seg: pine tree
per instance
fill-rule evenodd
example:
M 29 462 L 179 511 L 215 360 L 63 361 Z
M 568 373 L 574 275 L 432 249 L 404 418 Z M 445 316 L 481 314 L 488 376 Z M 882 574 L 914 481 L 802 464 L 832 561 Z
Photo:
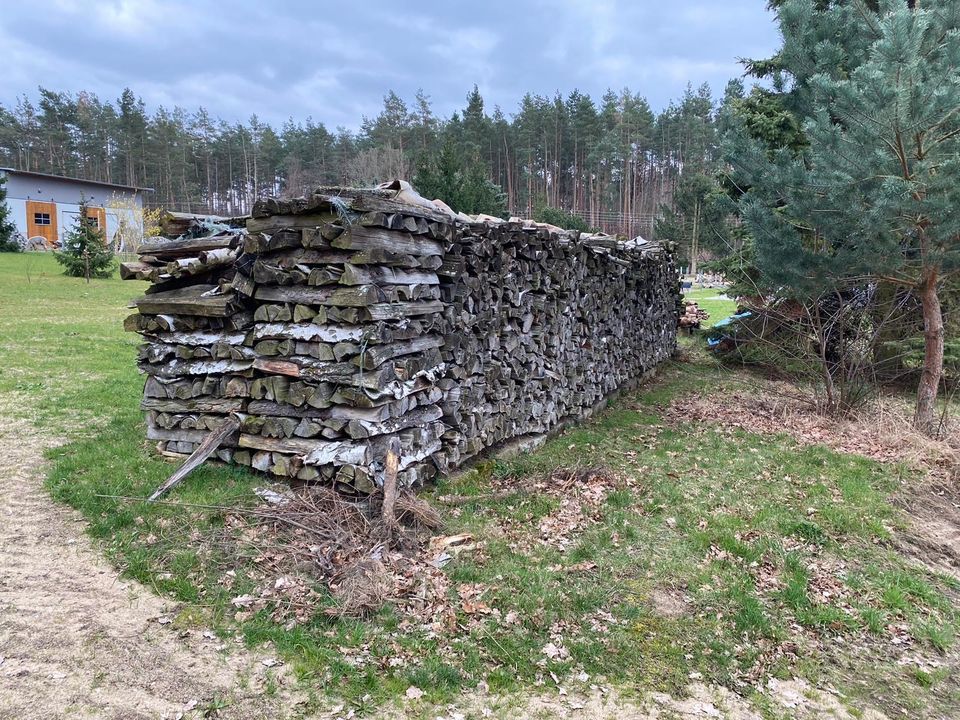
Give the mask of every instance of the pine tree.
M 923 369 L 918 387 L 915 423 L 920 430 L 932 434 L 938 429 L 935 407 L 943 367 L 944 327 L 939 294 L 945 282 L 960 269 L 960 76 L 960 6 L 953 2 L 927 8 L 915 0 L 885 0 L 873 8 L 861 1 L 783 0 L 777 10 L 785 45 L 773 63 L 778 86 L 792 88 L 777 99 L 802 122 L 803 142 L 772 147 L 744 124 L 728 155 L 746 191 L 739 206 L 754 239 L 757 264 L 769 282 L 809 296 L 854 280 L 889 281 L 914 292 L 921 299 L 925 342 Z
M 64 238 L 62 250 L 54 253 L 57 262 L 64 266 L 64 274 L 73 277 L 100 278 L 110 278 L 115 266 L 113 250 L 104 240 L 103 230 L 97 227 L 90 217 L 86 200 L 81 200 L 78 217 L 75 224 Z
M 546 223 L 552 225 L 565 229 L 579 231 L 585 233 L 589 233 L 593 231 L 587 222 L 580 216 L 568 211 L 562 209 L 550 207 L 543 207 L 535 210 L 533 219 L 538 222 Z
M 689 274 L 697 275 L 701 257 L 705 251 L 718 251 L 722 255 L 732 249 L 723 246 L 727 235 L 727 216 L 730 211 L 729 203 L 719 188 L 714 177 L 702 173 L 692 172 L 681 176 L 673 196 L 673 207 L 664 205 L 655 226 L 655 234 L 657 238 L 677 243 L 689 263 Z
M 15 239 L 16 228 L 10 218 L 10 209 L 6 202 L 6 177 L 0 174 L 0 252 L 17 252 L 23 249 Z
M 506 197 L 499 186 L 489 180 L 486 169 L 481 159 L 475 155 L 460 159 L 452 142 L 448 139 L 436 156 L 423 159 L 414 178 L 414 185 L 424 197 L 441 199 L 456 211 L 471 214 L 483 213 L 500 216 L 506 213 Z

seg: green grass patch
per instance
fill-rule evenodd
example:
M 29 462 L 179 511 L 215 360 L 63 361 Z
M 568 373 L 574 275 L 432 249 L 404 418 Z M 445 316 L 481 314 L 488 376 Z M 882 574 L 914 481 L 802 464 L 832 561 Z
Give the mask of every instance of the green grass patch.
M 691 363 L 667 365 L 660 379 L 615 403 L 608 411 L 548 442 L 542 450 L 510 461 L 484 462 L 461 476 L 442 480 L 423 494 L 429 499 L 447 495 L 478 496 L 447 510 L 447 533 L 472 532 L 479 546 L 445 566 L 456 622 L 443 628 L 413 624 L 390 608 L 367 620 L 332 619 L 322 612 L 330 605 L 322 593 L 314 617 L 290 628 L 262 613 L 238 620 L 230 599 L 257 587 L 256 553 L 232 542 L 224 513 L 197 508 L 131 503 L 110 496 L 145 496 L 172 471 L 145 440 L 139 403 L 142 383 L 135 364 L 137 337 L 121 331 L 127 303 L 144 285 L 113 279 L 89 283 L 60 276 L 51 256 L 0 254 L 0 401 L 34 421 L 39 431 L 66 436 L 68 441 L 50 452 L 53 462 L 48 487 L 54 498 L 80 510 L 111 560 L 129 576 L 184 604 L 174 623 L 179 627 L 211 626 L 223 634 L 239 632 L 251 646 L 271 642 L 317 696 L 340 696 L 359 712 L 400 697 L 412 683 L 426 691 L 429 702 L 448 702 L 484 681 L 495 691 L 520 690 L 582 672 L 632 689 L 682 692 L 692 674 L 739 689 L 762 669 L 762 674 L 820 673 L 833 663 L 818 660 L 819 639 L 843 635 L 846 644 L 890 642 L 890 625 L 903 626 L 915 646 L 939 654 L 953 652 L 958 623 L 954 588 L 908 563 L 889 544 L 889 529 L 901 522 L 889 498 L 900 482 L 899 469 L 822 448 L 800 446 L 785 436 L 772 438 L 695 423 L 671 426 L 662 419 L 662 407 L 685 391 L 708 388 L 719 396 L 737 379 L 694 353 Z M 525 491 L 524 484 L 561 468 L 606 467 L 622 480 L 561 547 L 540 531 L 562 511 L 559 495 Z M 251 489 L 264 480 L 241 469 L 206 466 L 178 487 L 172 499 L 187 504 L 240 506 L 254 502 Z M 856 672 L 897 677 L 904 685 L 885 683 L 891 695 L 949 686 L 951 677 L 915 674 L 894 664 L 855 664 Z M 481 586 L 489 615 L 466 614 L 457 601 L 458 586 Z M 732 311 L 732 302 L 702 303 L 716 320 Z M 491 499 L 491 490 L 510 477 L 518 492 Z M 798 647 L 796 654 L 776 652 L 787 643 Z M 675 599 L 670 609 L 661 604 L 664 593 Z
M 703 323 L 704 328 L 712 327 L 715 323 L 728 317 L 736 312 L 736 304 L 735 300 L 726 296 L 722 289 L 706 288 L 686 290 L 683 294 L 685 300 L 697 302 L 700 308 L 706 311 L 710 316 L 708 320 Z

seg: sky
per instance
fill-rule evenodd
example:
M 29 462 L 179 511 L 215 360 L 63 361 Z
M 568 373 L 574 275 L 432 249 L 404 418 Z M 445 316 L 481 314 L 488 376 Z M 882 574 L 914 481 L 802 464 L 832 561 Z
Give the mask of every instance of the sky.
M 769 57 L 780 42 L 765 0 L 565 0 L 520 0 L 388 2 L 381 0 L 272 0 L 0 0 L 0 41 L 3 71 L 0 75 L 0 104 L 13 105 L 19 95 L 36 96 L 38 86 L 69 91 L 91 90 L 103 99 L 114 99 L 128 86 L 152 109 L 178 105 L 192 111 L 201 106 L 227 121 L 247 120 L 252 114 L 275 125 L 310 117 L 330 127 L 358 128 L 363 116 L 376 117 L 386 93 L 392 89 L 412 106 L 418 88 L 430 97 L 435 114 L 445 117 L 464 106 L 466 94 L 476 83 L 490 112 L 498 104 L 509 117 L 526 91 L 546 95 L 578 89 L 598 99 L 606 89 L 627 87 L 645 96 L 656 111 L 663 108 L 690 84 L 709 83 L 718 97 L 728 80 L 741 74 L 738 57 Z

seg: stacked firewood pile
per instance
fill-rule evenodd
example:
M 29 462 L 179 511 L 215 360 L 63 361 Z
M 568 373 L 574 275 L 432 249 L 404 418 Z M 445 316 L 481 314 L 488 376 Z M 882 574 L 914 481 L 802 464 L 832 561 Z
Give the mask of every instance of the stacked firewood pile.
M 444 420 L 451 428 L 444 436 L 444 450 L 435 460 L 447 471 L 484 449 L 518 436 L 547 433 L 566 422 L 587 417 L 606 396 L 653 369 L 673 352 L 676 332 L 677 275 L 669 255 L 656 243 L 623 242 L 606 235 L 584 235 L 514 218 L 506 222 L 487 217 L 484 222 L 467 223 L 457 234 L 440 270 L 444 301 L 448 305 L 441 324 L 444 336 L 443 357 L 448 367 L 442 386 L 445 391 Z
M 148 437 L 167 453 L 191 453 L 217 428 L 230 430 L 217 451 L 218 458 L 300 481 L 327 481 L 362 493 L 381 483 L 387 449 L 399 454 L 399 482 L 409 486 L 452 469 L 481 450 L 517 436 L 547 432 L 564 422 L 587 415 L 608 394 L 655 367 L 675 348 L 677 283 L 672 256 L 655 243 L 624 243 L 607 236 L 586 236 L 524 221 L 464 217 L 406 191 L 321 189 L 306 199 L 258 202 L 243 234 L 224 230 L 205 237 L 152 242 L 143 246 L 139 262 L 124 264 L 122 275 L 153 282 L 125 326 L 144 335 L 139 364 L 147 378 L 144 394 Z
M 704 321 L 708 320 L 710 317 L 709 313 L 700 308 L 697 302 L 687 300 L 684 304 L 684 310 L 679 319 L 679 326 L 691 332 L 695 329 L 699 329 Z

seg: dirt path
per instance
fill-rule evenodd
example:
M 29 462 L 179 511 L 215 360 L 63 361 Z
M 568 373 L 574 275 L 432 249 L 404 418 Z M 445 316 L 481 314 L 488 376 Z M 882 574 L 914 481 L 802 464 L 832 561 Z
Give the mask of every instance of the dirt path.
M 165 602 L 137 583 L 118 579 L 116 572 L 93 548 L 77 514 L 52 501 L 41 486 L 45 468 L 42 437 L 29 422 L 12 418 L 0 402 L 0 557 L 0 719 L 23 720 L 46 718 L 197 718 L 212 707 L 223 707 L 217 718 L 279 718 L 289 716 L 281 706 L 290 702 L 264 693 L 265 677 L 278 671 L 264 666 L 262 657 L 234 648 L 229 654 L 218 649 L 219 641 L 196 632 L 183 639 L 176 631 L 155 621 L 172 610 Z
M 175 608 L 139 584 L 121 579 L 91 544 L 78 514 L 52 501 L 42 488 L 45 466 L 43 452 L 51 443 L 28 422 L 10 417 L 11 397 L 0 397 L 0 579 L 0 720 L 33 720 L 59 718 L 135 719 L 216 717 L 229 719 L 288 718 L 297 715 L 293 684 L 262 663 L 268 656 L 233 647 L 230 652 L 198 631 L 185 637 L 156 619 L 171 615 Z M 406 701 L 377 715 L 385 720 L 422 717 L 535 719 L 565 717 L 587 720 L 653 720 L 657 718 L 719 718 L 727 720 L 760 720 L 754 705 L 724 689 L 694 684 L 685 699 L 654 693 L 643 699 L 625 699 L 612 689 L 588 694 L 481 697 L 468 694 L 457 707 L 428 708 Z M 771 684 L 764 692 L 778 712 L 788 718 L 852 720 L 855 716 L 833 697 L 800 681 Z M 335 708 L 316 717 L 349 718 L 348 711 Z M 270 674 L 280 685 L 279 693 L 266 692 Z M 884 720 L 884 716 L 869 710 L 855 717 Z

